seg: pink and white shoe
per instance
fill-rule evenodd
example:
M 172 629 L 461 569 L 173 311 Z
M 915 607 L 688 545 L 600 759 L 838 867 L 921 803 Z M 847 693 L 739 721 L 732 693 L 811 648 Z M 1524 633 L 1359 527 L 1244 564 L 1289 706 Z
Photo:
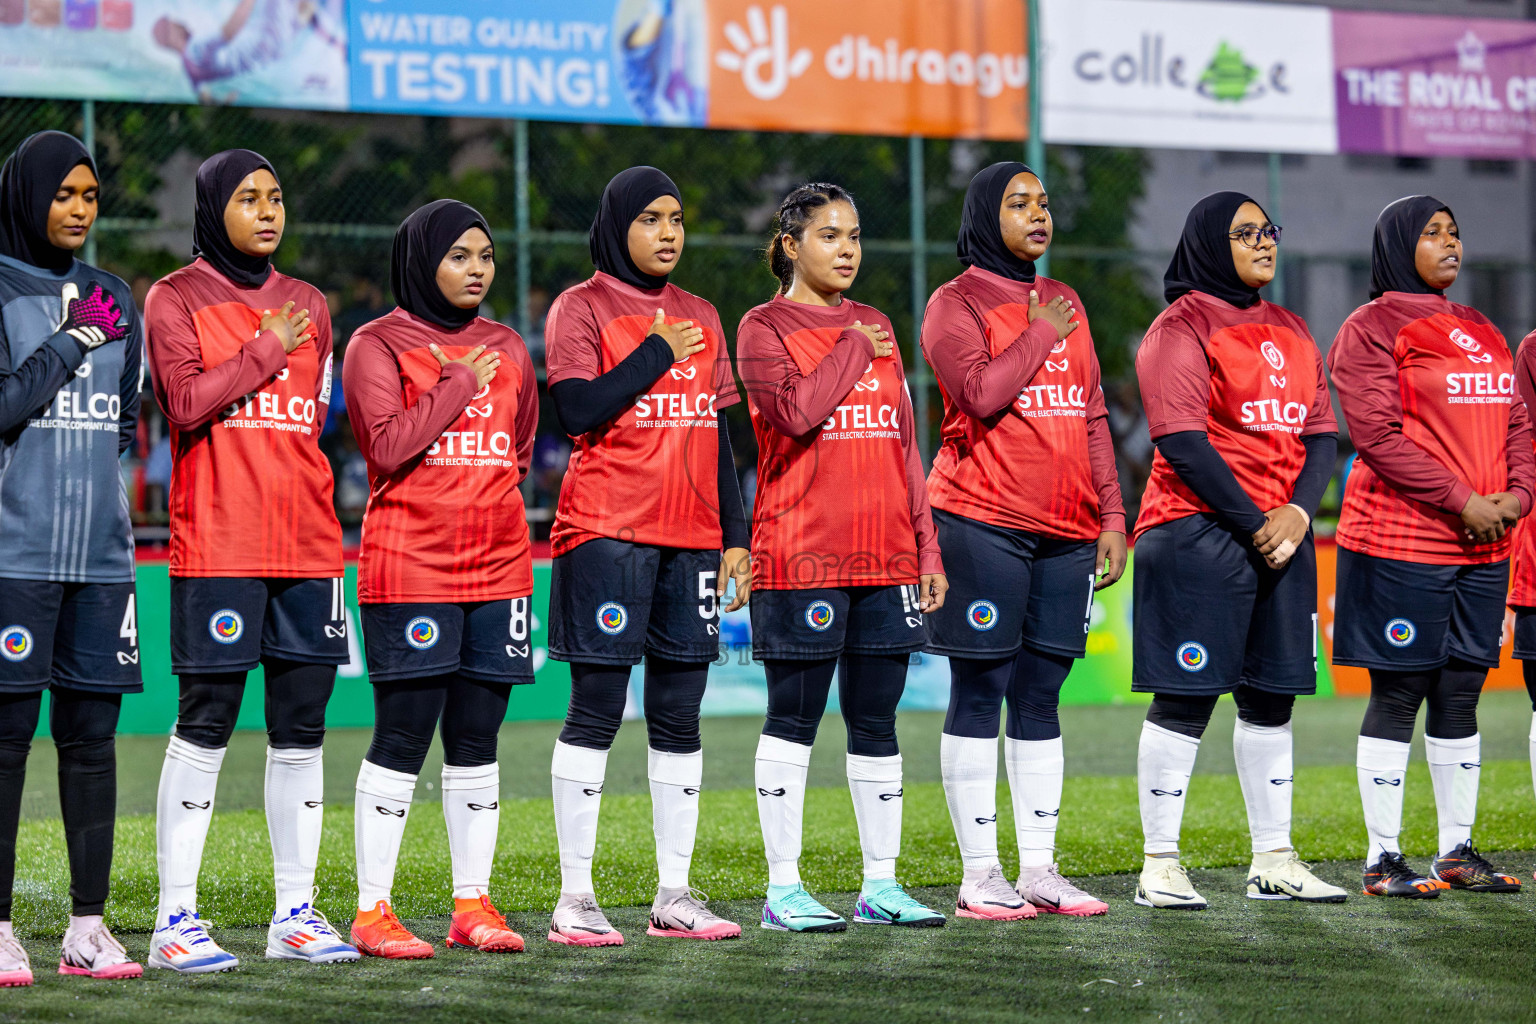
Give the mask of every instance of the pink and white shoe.
M 713 913 L 706 907 L 707 897 L 689 888 L 659 890 L 651 912 L 647 934 L 651 936 L 715 940 L 739 938 L 741 934 L 740 926 Z
M 1108 905 L 1078 888 L 1061 875 L 1056 864 L 1023 870 L 1017 888 L 1018 895 L 1040 912 L 1074 916 L 1098 916 L 1108 914 Z
M 553 913 L 547 939 L 560 944 L 588 947 L 622 945 L 624 941 L 622 934 L 612 927 L 600 909 L 593 894 L 562 894 Z
M 32 985 L 34 980 L 28 955 L 25 950 L 15 938 L 10 922 L 6 921 L 0 929 L 0 987 L 19 987 Z
M 142 977 L 143 967 L 128 956 L 125 949 L 110 933 L 99 916 L 69 928 L 64 937 L 58 973 L 62 975 L 87 976 L 97 979 L 124 979 Z
M 960 886 L 956 907 L 956 916 L 993 921 L 1013 921 L 1034 918 L 1037 913 L 1036 908 L 1022 898 L 1007 881 L 1000 865 L 994 864 L 985 875 L 978 879 L 965 879 Z

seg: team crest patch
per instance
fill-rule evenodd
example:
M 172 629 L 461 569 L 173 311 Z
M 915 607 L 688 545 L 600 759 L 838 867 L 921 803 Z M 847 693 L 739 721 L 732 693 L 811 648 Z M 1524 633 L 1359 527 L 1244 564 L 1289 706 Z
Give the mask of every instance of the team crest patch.
M 244 624 L 242 616 L 234 609 L 224 609 L 214 612 L 209 621 L 209 633 L 213 640 L 222 644 L 233 644 L 243 636 Z
M 1269 340 L 1265 340 L 1261 346 L 1261 353 L 1270 366 L 1278 372 L 1284 370 L 1285 362 L 1283 355 L 1275 344 Z
M 438 624 L 432 617 L 420 616 L 412 619 L 405 627 L 405 639 L 410 646 L 418 650 L 425 650 L 434 646 L 440 638 L 440 628 Z
M 805 612 L 805 621 L 808 627 L 817 632 L 824 632 L 832 625 L 835 615 L 834 610 L 830 603 L 824 600 L 817 600 L 808 605 Z
M 1208 651 L 1201 643 L 1191 641 L 1183 644 L 1177 649 L 1176 656 L 1180 668 L 1191 673 L 1202 671 L 1208 665 Z
M 596 618 L 598 628 L 607 635 L 618 635 L 626 629 L 628 621 L 627 609 L 621 603 L 609 601 L 598 607 Z
M 1404 648 L 1410 646 L 1416 638 L 1417 634 L 1416 626 L 1408 619 L 1399 617 L 1391 620 L 1385 626 L 1384 634 L 1388 643 L 1399 648 Z
M 28 658 L 34 649 L 33 636 L 26 627 L 19 625 L 12 625 L 0 630 L 0 655 L 10 662 L 19 662 Z
M 997 606 L 989 600 L 976 600 L 969 605 L 967 611 L 967 619 L 972 628 L 979 631 L 986 631 L 994 628 L 997 623 L 999 615 Z

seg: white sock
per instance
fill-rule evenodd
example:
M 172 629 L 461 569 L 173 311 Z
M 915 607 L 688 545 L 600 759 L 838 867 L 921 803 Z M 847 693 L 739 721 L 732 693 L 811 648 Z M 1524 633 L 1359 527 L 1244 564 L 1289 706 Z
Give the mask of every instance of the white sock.
M 773 886 L 792 886 L 800 883 L 798 861 L 802 847 L 803 808 L 812 747 L 765 735 L 760 737 L 755 759 L 755 781 L 760 822 L 769 870 L 769 883 Z
M 1361 735 L 1357 745 L 1357 775 L 1368 838 L 1365 860 L 1367 866 L 1375 864 L 1383 852 L 1400 852 L 1399 843 L 1406 770 L 1410 751 L 1410 743 Z
M 312 900 L 320 845 L 323 815 L 324 777 L 322 748 L 267 748 L 264 785 L 265 808 L 274 864 L 276 918 L 286 918 L 296 909 Z
M 380 900 L 391 901 L 392 885 L 399 851 L 416 782 L 417 776 L 381 767 L 365 759 L 361 764 L 356 783 L 355 812 L 355 854 L 359 889 L 358 904 L 360 910 L 373 910 Z
M 701 750 L 689 753 L 671 753 L 648 748 L 648 776 L 653 807 L 653 829 L 656 846 L 659 886 L 670 889 L 687 888 L 699 817 L 699 794 L 702 783 L 703 754 Z
M 965 873 L 969 877 L 984 874 L 999 861 L 997 838 L 997 742 L 995 738 L 964 737 L 943 733 L 941 737 L 941 769 L 946 798 L 955 831 Z
M 1259 726 L 1238 718 L 1234 727 L 1233 742 L 1234 757 L 1241 789 L 1247 810 L 1253 852 L 1258 853 L 1289 849 L 1292 845 L 1290 830 L 1292 814 L 1293 772 L 1293 740 L 1291 723 L 1276 727 Z
M 226 748 L 203 748 L 174 735 L 168 743 L 157 795 L 156 828 L 157 858 L 160 887 L 155 927 L 164 927 L 180 905 L 196 911 L 198 874 L 212 812 L 218 777 Z
M 903 795 L 901 755 L 878 757 L 846 754 L 846 768 L 864 861 L 864 879 L 869 880 L 895 879 L 895 863 L 900 853 Z
M 570 745 L 557 740 L 551 766 L 555 819 L 562 879 L 561 892 L 565 894 L 595 893 L 592 872 L 602 788 L 604 784 L 608 751 Z
M 1200 740 L 1159 726 L 1148 721 L 1143 723 L 1138 752 L 1138 773 L 1139 803 L 1144 835 L 1144 854 L 1177 853 L 1185 802 Z
M 0 939 L 10 940 L 14 940 L 14 935 L 13 922 L 8 919 L 0 922 Z
M 455 899 L 474 899 L 488 892 L 499 826 L 499 765 L 495 762 L 484 766 L 460 767 L 444 764 L 441 775 L 443 810 L 449 840 L 453 890 Z
M 1530 755 L 1532 774 L 1533 790 L 1536 790 L 1536 712 L 1533 712 L 1531 730 L 1529 735 Z
M 67 927 L 62 943 L 65 947 L 69 946 L 72 940 L 81 934 L 91 930 L 103 923 L 103 915 L 88 915 L 78 916 L 70 914 Z
M 1439 853 L 1443 857 L 1457 846 L 1470 840 L 1472 828 L 1475 822 L 1480 772 L 1480 733 L 1467 738 L 1451 740 L 1425 736 L 1425 744 L 1437 809 Z
M 1062 739 L 1058 737 L 1048 740 L 1025 740 L 1005 739 L 1005 762 L 1011 791 L 1021 872 L 1027 873 L 1027 869 L 1048 866 L 1055 861 L 1054 850 L 1064 776 L 1064 759 Z

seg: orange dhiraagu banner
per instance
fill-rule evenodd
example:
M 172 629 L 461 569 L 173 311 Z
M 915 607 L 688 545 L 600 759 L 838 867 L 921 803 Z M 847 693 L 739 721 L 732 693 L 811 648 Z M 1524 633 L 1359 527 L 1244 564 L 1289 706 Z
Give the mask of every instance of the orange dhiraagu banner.
M 1337 545 L 1329 542 L 1317 544 L 1318 598 L 1319 627 L 1323 640 L 1323 648 L 1332 663 L 1335 610 L 1335 592 L 1337 557 Z M 1513 613 L 1506 608 L 1502 637 L 1501 664 L 1490 671 L 1485 687 L 1491 689 L 1524 689 L 1522 664 L 1513 658 Z M 1368 696 L 1371 691 L 1367 669 L 1356 667 L 1331 665 L 1335 692 L 1339 696 Z
M 865 134 L 918 134 L 931 136 L 1020 139 L 1026 134 L 1028 62 L 1024 3 L 1019 0 L 798 0 L 778 4 L 749 0 L 709 0 L 710 79 L 707 123 L 709 127 Z

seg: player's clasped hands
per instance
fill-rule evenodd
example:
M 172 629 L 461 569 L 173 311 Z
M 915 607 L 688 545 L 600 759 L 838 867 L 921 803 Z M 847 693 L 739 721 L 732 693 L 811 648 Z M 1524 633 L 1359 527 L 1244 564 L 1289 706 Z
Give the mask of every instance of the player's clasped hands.
M 1310 526 L 1310 520 L 1304 511 L 1294 504 L 1286 504 L 1265 513 L 1266 523 L 1261 529 L 1253 534 L 1253 543 L 1270 567 L 1277 569 L 1284 566 L 1302 543 Z
M 458 359 L 449 360 L 435 343 L 428 347 L 443 368 L 453 362 L 467 366 L 475 373 L 477 390 L 485 387 L 494 379 L 500 360 L 500 352 L 487 352 L 485 345 L 477 346 Z
M 882 358 L 890 355 L 893 350 L 893 343 L 889 341 L 890 334 L 878 325 L 865 325 L 856 320 L 852 328 L 868 336 L 873 345 L 875 358 Z
M 278 310 L 265 313 L 260 323 L 261 332 L 270 331 L 278 337 L 286 353 L 290 354 L 297 349 L 304 339 L 305 332 L 309 330 L 311 323 L 308 309 L 294 311 L 295 302 L 289 300 Z
M 703 350 L 705 346 L 702 328 L 695 325 L 693 321 L 685 320 L 670 324 L 666 323 L 663 309 L 658 308 L 648 334 L 660 336 L 671 348 L 675 362 L 681 362 L 694 354 Z
M 1485 496 L 1474 493 L 1469 497 L 1460 514 L 1466 536 L 1477 543 L 1490 543 L 1501 539 L 1508 528 L 1518 521 L 1520 514 L 1518 499 L 1508 491 Z

